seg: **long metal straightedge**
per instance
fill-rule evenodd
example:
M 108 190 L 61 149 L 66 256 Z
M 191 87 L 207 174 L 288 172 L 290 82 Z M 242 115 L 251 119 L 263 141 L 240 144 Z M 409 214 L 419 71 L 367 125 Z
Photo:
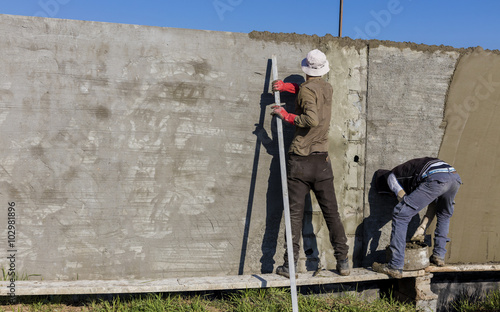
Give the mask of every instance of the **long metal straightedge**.
M 278 137 L 279 153 L 281 177 L 283 200 L 285 223 L 286 238 L 288 258 L 290 278 L 290 284 L 292 300 L 292 308 L 293 312 L 298 312 L 298 304 L 296 284 L 295 273 L 295 265 L 293 253 L 293 249 L 291 228 L 290 213 L 288 195 L 286 165 L 284 146 L 284 141 L 282 120 L 280 118 L 276 118 Z M 272 55 L 272 71 L 273 81 L 278 79 L 278 75 L 276 55 Z M 280 104 L 280 91 L 274 92 L 276 106 Z

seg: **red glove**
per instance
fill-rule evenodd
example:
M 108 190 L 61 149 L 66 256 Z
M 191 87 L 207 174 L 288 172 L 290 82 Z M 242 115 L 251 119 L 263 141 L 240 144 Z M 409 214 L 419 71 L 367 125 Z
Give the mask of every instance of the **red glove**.
M 273 92 L 278 91 L 283 92 L 289 92 L 294 94 L 298 92 L 299 88 L 298 84 L 294 83 L 285 83 L 281 80 L 276 80 L 272 82 L 272 88 Z
M 273 110 L 272 115 L 276 115 L 283 120 L 293 125 L 294 125 L 295 117 L 297 117 L 297 115 L 289 113 L 281 106 L 279 105 L 275 105 L 271 107 Z

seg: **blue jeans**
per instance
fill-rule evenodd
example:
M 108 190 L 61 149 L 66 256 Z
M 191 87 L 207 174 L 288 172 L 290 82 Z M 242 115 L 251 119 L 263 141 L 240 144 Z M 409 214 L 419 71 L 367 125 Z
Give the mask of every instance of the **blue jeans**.
M 454 210 L 454 199 L 462 182 L 458 173 L 436 173 L 425 178 L 413 192 L 405 196 L 403 200 L 394 209 L 392 219 L 392 229 L 391 234 L 390 249 L 392 253 L 392 258 L 389 264 L 392 268 L 399 269 L 403 269 L 408 225 L 412 218 L 432 202 L 436 201 L 436 217 L 437 221 L 434 236 L 434 243 L 433 254 L 438 257 L 444 259 L 446 252 L 446 244 L 449 240 L 447 236 L 449 231 L 449 223 Z

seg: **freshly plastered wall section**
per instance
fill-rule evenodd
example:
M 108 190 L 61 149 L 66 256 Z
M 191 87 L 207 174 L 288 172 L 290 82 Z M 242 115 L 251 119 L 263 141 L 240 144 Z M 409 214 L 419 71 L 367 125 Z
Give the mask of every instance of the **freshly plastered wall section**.
M 397 202 L 395 196 L 379 195 L 371 183 L 374 173 L 379 169 L 391 169 L 397 165 L 413 158 L 429 156 L 436 157 L 444 134 L 443 114 L 446 96 L 459 55 L 457 51 L 448 51 L 422 46 L 417 49 L 411 49 L 403 44 L 388 46 L 371 44 L 369 52 L 368 62 L 367 138 L 366 153 L 365 219 L 359 230 L 363 232 L 363 246 L 361 258 L 363 266 L 370 266 L 374 261 L 385 262 L 386 257 L 385 250 L 390 241 L 392 211 Z M 409 232 L 414 231 L 416 223 L 412 221 Z
M 499 208 L 500 194 L 498 179 L 500 174 L 500 55 L 496 52 L 476 49 L 462 56 L 459 62 L 450 88 L 445 111 L 446 130 L 439 156 L 453 164 L 459 172 L 463 183 L 457 195 L 455 209 L 450 228 L 447 261 L 451 263 L 483 263 L 500 261 L 500 212 Z

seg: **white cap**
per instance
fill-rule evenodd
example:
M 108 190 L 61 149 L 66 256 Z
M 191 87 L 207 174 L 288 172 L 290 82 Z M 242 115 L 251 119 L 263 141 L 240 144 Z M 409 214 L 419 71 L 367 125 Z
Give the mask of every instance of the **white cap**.
M 301 64 L 303 72 L 310 76 L 322 76 L 329 72 L 330 68 L 329 67 L 329 63 L 324 53 L 317 49 L 316 49 L 309 52 L 306 57 L 302 60 Z

